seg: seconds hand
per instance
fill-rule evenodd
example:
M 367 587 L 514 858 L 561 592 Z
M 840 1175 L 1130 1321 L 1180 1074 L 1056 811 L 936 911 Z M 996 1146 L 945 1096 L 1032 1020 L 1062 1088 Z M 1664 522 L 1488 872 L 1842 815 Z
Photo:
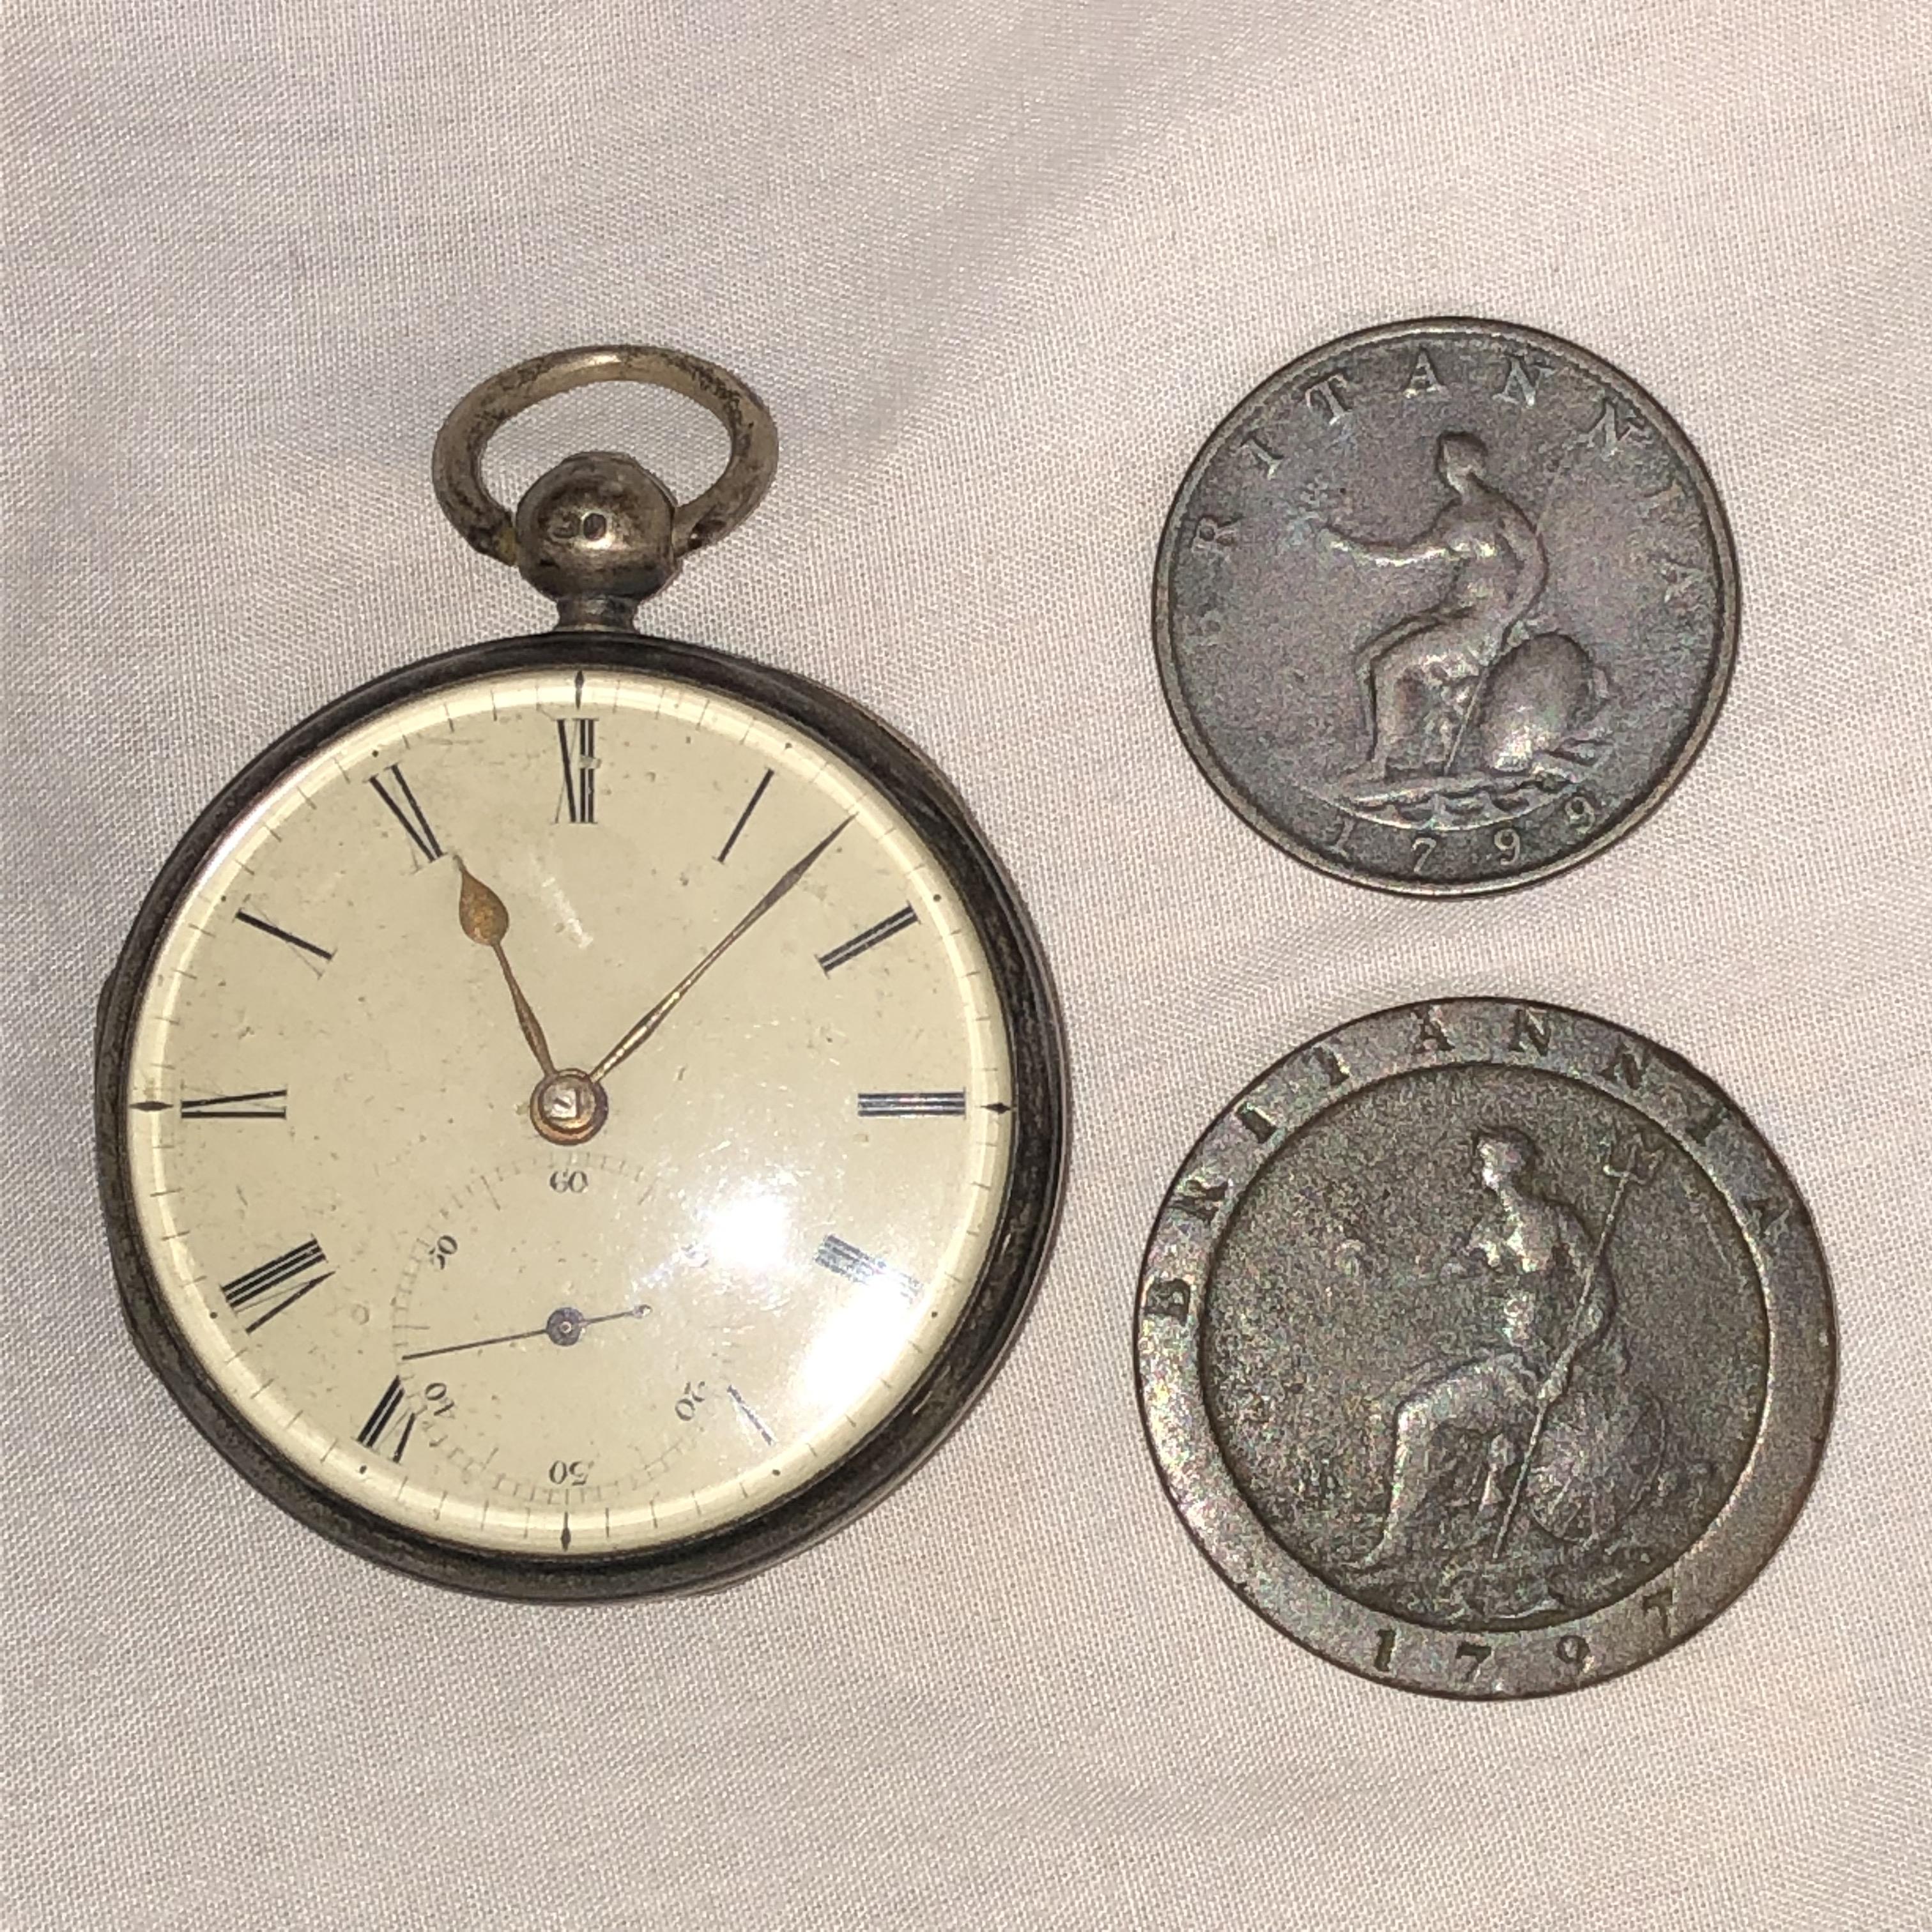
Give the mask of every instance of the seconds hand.
M 556 1310 L 542 1328 L 404 1353 L 400 1358 L 404 1361 L 416 1360 L 546 1336 L 560 1347 L 574 1345 L 586 1328 L 617 1320 L 640 1317 L 651 1312 L 647 1303 L 591 1317 L 585 1317 L 574 1309 L 563 1306 Z

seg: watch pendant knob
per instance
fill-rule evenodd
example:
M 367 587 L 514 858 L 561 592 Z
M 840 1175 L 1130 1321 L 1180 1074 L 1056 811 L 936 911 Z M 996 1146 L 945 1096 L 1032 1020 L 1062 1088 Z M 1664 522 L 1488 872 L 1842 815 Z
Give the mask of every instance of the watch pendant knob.
M 569 455 L 540 477 L 520 500 L 514 516 L 517 566 L 530 584 L 556 604 L 565 628 L 602 628 L 615 617 L 622 624 L 638 602 L 654 596 L 677 573 L 680 562 L 673 540 L 676 505 L 666 485 L 634 460 L 614 452 L 592 452 Z

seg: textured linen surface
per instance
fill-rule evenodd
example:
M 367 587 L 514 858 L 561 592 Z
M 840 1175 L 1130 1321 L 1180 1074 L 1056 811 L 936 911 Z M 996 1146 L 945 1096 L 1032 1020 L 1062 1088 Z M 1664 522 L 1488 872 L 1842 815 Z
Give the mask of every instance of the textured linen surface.
M 72 2 L 10 8 L 5 58 L 4 1021 L 0 1925 L 40 1927 L 1915 1928 L 1932 1922 L 1928 1049 L 1932 475 L 1925 422 L 1932 30 L 1922 0 L 1526 0 L 645 5 Z M 94 996 L 149 878 L 198 809 L 252 752 L 335 692 L 434 650 L 540 626 L 542 606 L 448 532 L 427 488 L 434 430 L 474 380 L 548 347 L 662 339 L 723 361 L 772 405 L 784 454 L 765 507 L 662 598 L 654 623 L 832 682 L 898 724 L 958 782 L 1027 896 L 1064 994 L 1078 1103 L 1075 1166 L 1058 1251 L 1018 1349 L 966 1427 L 912 1484 L 817 1551 L 710 1600 L 563 1611 L 466 1600 L 388 1574 L 310 1536 L 245 1488 L 184 1423 L 123 1337 L 92 1189 L 88 1093 Z M 1809 1508 L 1757 1586 L 1688 1646 L 1609 1687 L 1516 1708 L 1462 1708 L 1358 1682 L 1252 1617 L 1193 1551 L 1146 1457 L 1132 1385 L 1127 1310 L 1150 1212 L 1191 1138 L 1240 1084 L 1308 1035 L 1392 1001 L 1486 992 L 1598 1010 L 1682 1051 L 1740 1100 L 1798 1178 L 1834 1265 L 1844 1354 L 1835 1433 Z M 1191 766 L 1163 710 L 1147 629 L 1152 555 L 1172 490 L 1207 430 L 1269 370 L 1346 328 L 1428 313 L 1498 314 L 1578 340 L 1651 387 L 1696 441 L 1729 505 L 1742 563 L 1744 634 L 1729 707 L 1681 791 L 1633 838 L 1558 880 L 1474 904 L 1403 902 L 1316 877 L 1245 831 Z M 604 388 L 516 424 L 496 472 L 507 494 L 569 447 L 628 444 L 692 490 L 718 453 L 706 418 Z

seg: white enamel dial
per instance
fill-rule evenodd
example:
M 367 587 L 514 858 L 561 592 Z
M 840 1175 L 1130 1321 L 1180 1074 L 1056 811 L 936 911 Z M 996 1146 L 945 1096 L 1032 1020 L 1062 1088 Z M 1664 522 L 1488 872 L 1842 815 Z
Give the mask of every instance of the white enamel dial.
M 296 766 L 238 821 L 202 864 L 162 934 L 132 1025 L 127 1080 L 128 1187 L 147 1263 L 167 1314 L 228 1409 L 305 1479 L 410 1531 L 480 1552 L 584 1556 L 647 1550 L 727 1526 L 808 1483 L 883 1422 L 935 1359 L 978 1280 L 1006 1187 L 1012 1114 L 1006 1020 L 981 941 L 950 879 L 876 784 L 782 718 L 673 678 L 599 665 L 482 675 L 394 704 Z

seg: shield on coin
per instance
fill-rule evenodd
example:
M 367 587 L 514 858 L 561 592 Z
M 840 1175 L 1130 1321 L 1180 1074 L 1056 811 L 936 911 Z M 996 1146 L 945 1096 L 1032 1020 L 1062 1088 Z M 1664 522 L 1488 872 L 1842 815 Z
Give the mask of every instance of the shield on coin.
M 1576 1544 L 1610 1536 L 1648 1494 L 1658 1473 L 1664 1444 L 1663 1414 L 1654 1400 L 1641 1388 L 1586 1385 L 1573 1390 L 1552 1409 L 1525 1486 L 1525 1507 L 1540 1527 L 1564 1543 Z

